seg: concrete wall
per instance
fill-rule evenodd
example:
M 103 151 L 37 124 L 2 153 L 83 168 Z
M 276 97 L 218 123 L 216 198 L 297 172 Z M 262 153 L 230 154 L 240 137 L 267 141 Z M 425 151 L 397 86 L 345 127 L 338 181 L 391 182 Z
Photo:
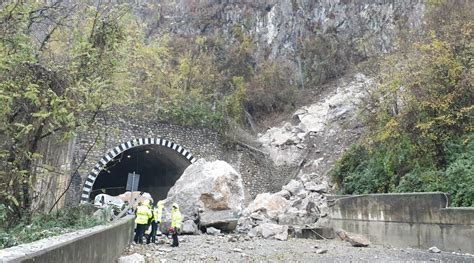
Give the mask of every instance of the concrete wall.
M 119 258 L 122 253 L 124 248 L 131 242 L 133 235 L 134 223 L 133 216 L 129 216 L 111 224 L 99 226 L 70 233 L 37 241 L 27 244 L 0 250 L 0 262 L 33 262 L 37 263 L 66 262 L 70 263 L 77 262 L 113 262 Z
M 474 208 L 447 208 L 449 200 L 447 195 L 443 193 L 404 193 L 402 194 L 376 194 L 356 196 L 332 196 L 328 198 L 330 207 L 330 225 L 336 229 L 340 228 L 347 231 L 366 235 L 372 242 L 380 244 L 387 244 L 399 247 L 427 248 L 435 246 L 442 250 L 470 253 L 474 253 Z

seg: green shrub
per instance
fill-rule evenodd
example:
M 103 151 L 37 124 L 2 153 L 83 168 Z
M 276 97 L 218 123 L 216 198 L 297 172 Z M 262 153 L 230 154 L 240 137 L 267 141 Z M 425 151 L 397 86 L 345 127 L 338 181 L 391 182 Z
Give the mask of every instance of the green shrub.
M 474 137 L 473 128 L 474 94 L 472 90 L 472 55 L 474 51 L 471 38 L 474 28 L 471 14 L 474 6 L 471 2 L 456 3 L 443 0 L 427 8 L 425 38 L 415 40 L 381 60 L 376 83 L 369 92 L 371 96 L 361 108 L 361 115 L 367 128 L 358 144 L 345 153 L 332 171 L 333 178 L 339 185 L 342 193 L 368 193 L 444 191 L 451 195 L 452 206 L 472 206 L 474 202 Z
M 374 145 L 370 147 L 359 144 L 353 144 L 337 163 L 330 174 L 339 187 L 342 194 L 355 194 L 401 192 L 426 192 L 441 191 L 450 194 L 451 206 L 474 206 L 474 133 L 448 142 L 445 146 L 443 151 L 446 155 L 447 162 L 446 167 L 439 167 L 435 166 L 435 155 L 419 156 L 413 151 L 418 147 L 406 145 L 402 147 L 387 147 L 382 144 Z M 399 146 L 404 144 L 401 141 Z
M 0 228 L 0 249 L 34 241 L 52 236 L 58 235 L 80 229 L 92 227 L 106 222 L 91 217 L 95 209 L 91 206 L 85 206 L 81 205 L 76 207 L 68 208 L 57 211 L 50 214 L 40 214 L 33 217 L 30 224 L 21 221 L 14 225 L 14 227 L 8 229 L 4 228 Z M 2 210 L 0 206 L 0 215 Z

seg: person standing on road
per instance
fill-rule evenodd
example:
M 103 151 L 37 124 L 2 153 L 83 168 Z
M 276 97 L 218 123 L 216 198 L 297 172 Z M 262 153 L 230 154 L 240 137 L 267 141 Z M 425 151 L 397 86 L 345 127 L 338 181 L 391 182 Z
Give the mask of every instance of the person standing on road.
M 164 204 L 164 203 L 161 199 L 154 208 L 153 211 L 153 216 L 151 220 L 151 225 L 152 229 L 150 234 L 147 239 L 147 244 L 149 244 L 151 238 L 151 242 L 155 243 L 156 241 L 156 236 L 158 227 L 161 223 L 162 219 L 162 215 Z
M 135 221 L 136 225 L 134 241 L 139 244 L 143 244 L 143 236 L 147 227 L 149 219 L 152 218 L 152 212 L 150 208 L 149 207 L 149 200 L 144 200 L 137 208 L 135 213 L 136 217 Z
M 174 247 L 178 247 L 179 245 L 178 237 L 178 233 L 180 230 L 182 222 L 182 216 L 180 212 L 178 204 L 174 203 L 173 202 L 171 213 L 171 226 L 172 236 L 173 242 L 171 246 Z

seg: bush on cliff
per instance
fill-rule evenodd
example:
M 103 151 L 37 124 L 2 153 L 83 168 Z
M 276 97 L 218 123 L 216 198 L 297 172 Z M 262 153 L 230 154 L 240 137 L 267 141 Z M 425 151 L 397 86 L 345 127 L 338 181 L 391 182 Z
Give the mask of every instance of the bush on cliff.
M 427 25 L 425 38 L 414 41 L 411 45 L 385 57 L 381 65 L 377 80 L 378 84 L 371 92 L 373 99 L 362 107 L 362 116 L 368 128 L 360 141 L 346 152 L 333 169 L 332 175 L 344 194 L 400 192 L 425 191 L 442 191 L 450 193 L 453 206 L 474 206 L 474 139 L 473 116 L 474 112 L 473 73 L 472 64 L 474 49 L 472 38 L 474 31 L 474 22 L 472 18 L 473 4 L 468 1 L 461 5 L 450 1 L 435 1 L 429 6 L 427 14 Z

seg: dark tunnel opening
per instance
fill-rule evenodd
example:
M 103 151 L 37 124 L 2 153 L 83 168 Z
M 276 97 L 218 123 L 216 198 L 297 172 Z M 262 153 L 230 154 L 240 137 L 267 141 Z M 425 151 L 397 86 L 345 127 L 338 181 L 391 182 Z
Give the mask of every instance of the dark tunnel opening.
M 90 196 L 91 200 L 94 200 L 95 196 L 103 193 L 114 196 L 124 193 L 126 188 L 128 174 L 134 172 L 140 175 L 138 191 L 149 192 L 155 201 L 165 199 L 169 190 L 179 178 L 190 163 L 186 158 L 174 150 L 160 145 L 146 145 L 132 148 L 123 152 L 109 162 L 99 174 L 93 186 Z

